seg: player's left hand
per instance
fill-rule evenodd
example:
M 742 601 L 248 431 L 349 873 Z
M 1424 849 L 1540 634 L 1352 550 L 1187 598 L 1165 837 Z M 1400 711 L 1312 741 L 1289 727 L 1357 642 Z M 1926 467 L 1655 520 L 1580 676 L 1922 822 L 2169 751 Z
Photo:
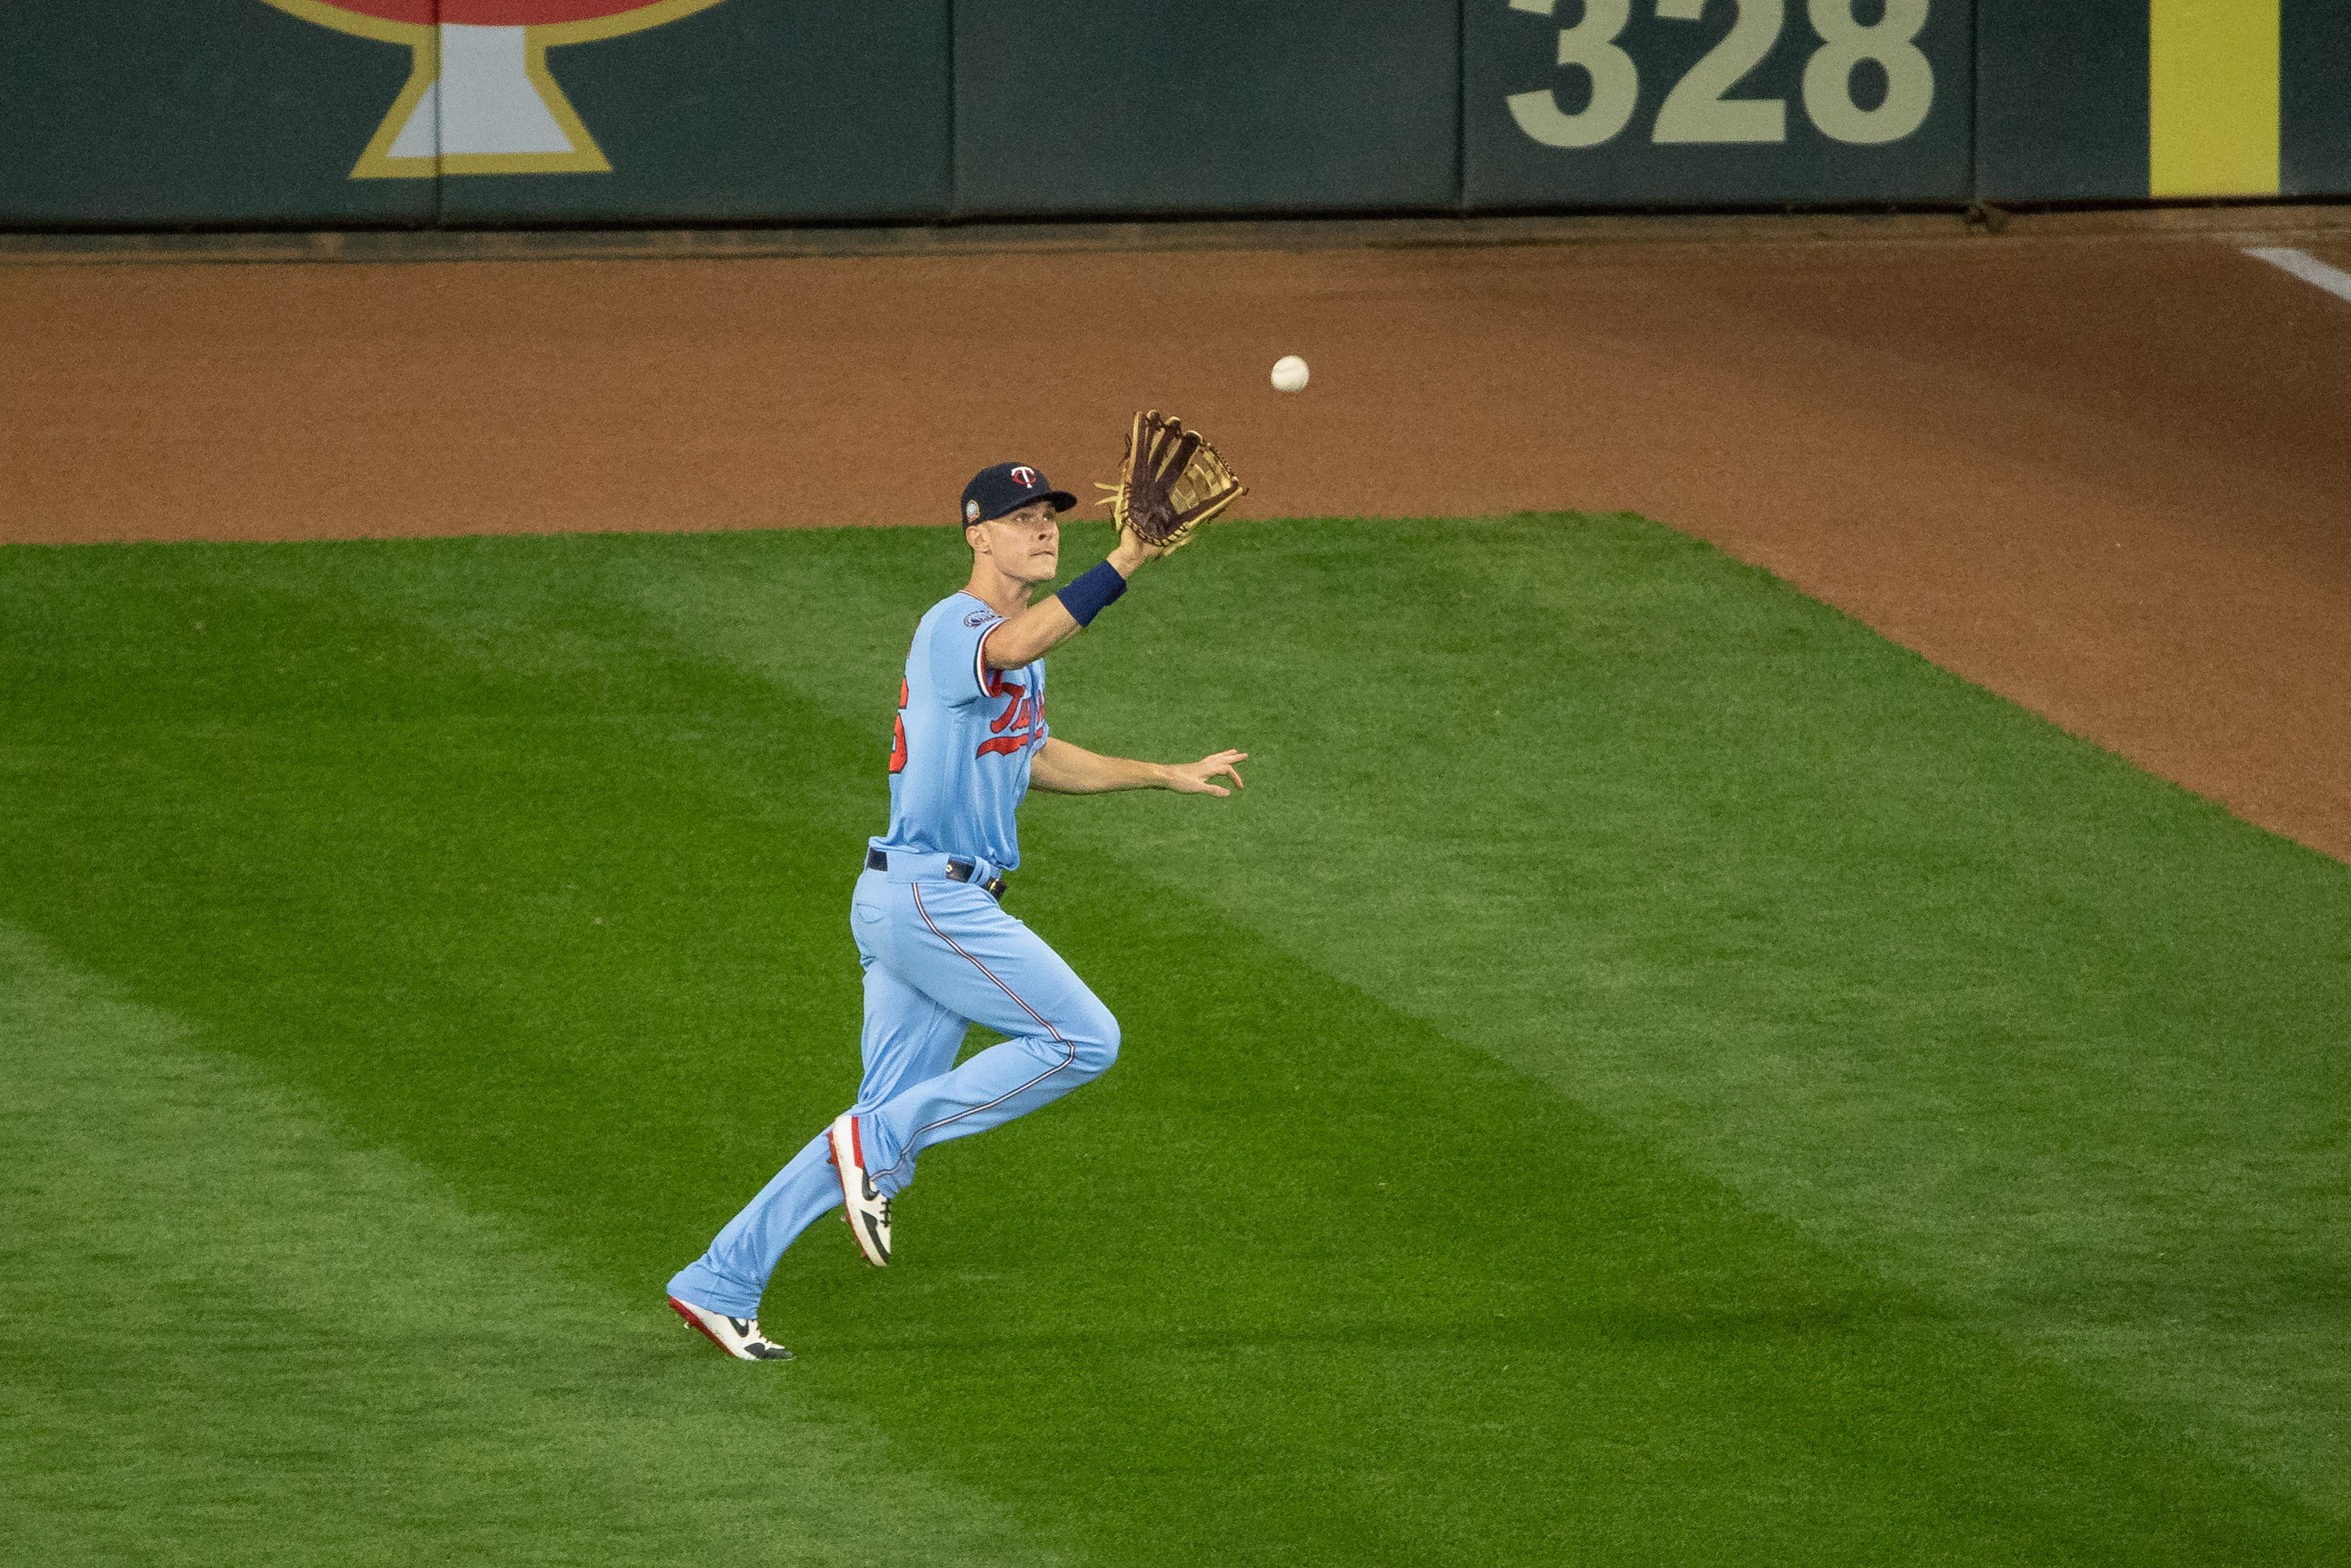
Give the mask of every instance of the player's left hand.
M 1233 791 L 1210 781 L 1219 776 L 1229 777 L 1235 789 L 1242 787 L 1243 781 L 1234 764 L 1248 758 L 1248 752 L 1226 749 L 1189 765 L 1165 765 L 1166 788 L 1176 792 L 1210 794 L 1220 797 L 1228 797 Z

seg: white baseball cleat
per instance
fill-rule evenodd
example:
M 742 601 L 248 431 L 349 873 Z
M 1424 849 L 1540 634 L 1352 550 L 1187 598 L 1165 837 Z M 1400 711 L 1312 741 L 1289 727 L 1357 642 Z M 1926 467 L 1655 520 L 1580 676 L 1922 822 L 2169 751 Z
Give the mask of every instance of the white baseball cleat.
M 831 1124 L 829 1134 L 831 1155 L 838 1170 L 844 1197 L 844 1213 L 866 1260 L 875 1267 L 887 1267 L 891 1253 L 891 1199 L 875 1189 L 864 1166 L 855 1113 L 844 1113 Z
M 715 1312 L 671 1296 L 667 1302 L 689 1325 L 697 1330 L 730 1356 L 747 1360 L 793 1360 L 793 1352 L 763 1335 L 756 1319 L 737 1318 Z

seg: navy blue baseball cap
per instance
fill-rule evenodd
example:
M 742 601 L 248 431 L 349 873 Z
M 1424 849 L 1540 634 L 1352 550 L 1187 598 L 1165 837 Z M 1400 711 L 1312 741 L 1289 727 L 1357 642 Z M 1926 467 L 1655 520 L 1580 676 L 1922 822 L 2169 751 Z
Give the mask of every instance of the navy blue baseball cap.
M 1050 499 L 1057 513 L 1069 510 L 1078 503 L 1072 494 L 1052 488 L 1041 471 L 1029 465 L 1007 463 L 992 465 L 980 471 L 967 485 L 962 496 L 961 519 L 967 525 L 1001 517 L 1036 500 Z

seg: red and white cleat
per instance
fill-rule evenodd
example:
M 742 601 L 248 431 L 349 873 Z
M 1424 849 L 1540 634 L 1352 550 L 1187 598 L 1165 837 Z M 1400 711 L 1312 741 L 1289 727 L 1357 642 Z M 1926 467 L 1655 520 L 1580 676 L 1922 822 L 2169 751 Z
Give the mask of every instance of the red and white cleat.
M 845 1112 L 831 1124 L 829 1132 L 831 1155 L 839 1172 L 844 1197 L 844 1213 L 866 1260 L 876 1268 L 888 1266 L 892 1243 L 891 1199 L 875 1189 L 864 1167 L 856 1115 Z
M 764 1336 L 756 1319 L 737 1318 L 714 1312 L 671 1296 L 667 1303 L 688 1323 L 730 1356 L 746 1360 L 791 1360 L 794 1353 Z

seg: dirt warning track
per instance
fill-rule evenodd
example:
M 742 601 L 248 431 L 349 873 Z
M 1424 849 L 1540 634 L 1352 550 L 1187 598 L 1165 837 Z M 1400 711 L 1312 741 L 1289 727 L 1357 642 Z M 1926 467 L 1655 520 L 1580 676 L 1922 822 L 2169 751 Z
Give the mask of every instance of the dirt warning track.
M 2273 830 L 2351 859 L 2351 448 L 2343 441 L 2351 307 L 2215 239 L 2012 235 L 2000 239 L 951 256 L 687 261 L 527 261 L 377 266 L 0 267 L 0 542 L 942 523 L 975 466 L 1017 455 L 1073 489 L 1110 472 L 1128 412 L 1158 404 L 1212 430 L 1253 486 L 1244 513 L 1438 516 L 1530 508 L 1636 509 L 1771 569 L 1912 647 Z M 1290 351 L 1312 363 L 1306 393 L 1275 394 L 1266 371 Z M 2341 263 L 2340 237 L 2311 247 Z

